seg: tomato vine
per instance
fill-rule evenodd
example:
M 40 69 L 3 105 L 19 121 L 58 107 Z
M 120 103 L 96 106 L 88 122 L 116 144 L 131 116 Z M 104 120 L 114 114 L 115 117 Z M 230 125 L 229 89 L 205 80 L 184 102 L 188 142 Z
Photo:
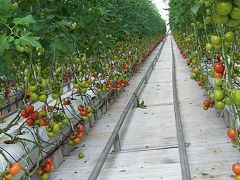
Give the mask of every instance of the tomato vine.
M 5 144 L 11 144 L 16 143 L 21 144 L 26 154 L 23 159 L 16 159 L 2 149 L 0 153 L 7 165 L 1 173 L 1 178 L 10 179 L 22 170 L 26 173 L 24 179 L 30 178 L 31 172 L 36 171 L 42 179 L 47 179 L 49 173 L 54 169 L 52 160 L 46 157 L 45 149 L 54 146 L 60 146 L 60 144 L 67 144 L 71 146 L 79 144 L 84 136 L 84 124 L 90 120 L 98 107 L 92 104 L 91 97 L 88 92 L 101 99 L 103 95 L 112 91 L 119 92 L 129 85 L 129 78 L 140 66 L 142 62 L 166 34 L 166 24 L 150 0 L 139 1 L 135 0 L 85 0 L 81 1 L 75 0 L 68 1 L 64 0 L 57 1 L 53 0 L 38 1 L 34 0 L 0 0 L 0 109 L 9 108 L 15 96 L 19 98 L 17 112 L 11 120 L 4 120 L 5 116 L 0 116 L 2 120 L 0 135 L 6 138 Z M 30 143 L 38 149 L 37 159 L 34 163 L 30 157 L 31 152 Z M 23 136 L 27 133 L 33 136 L 29 139 Z M 71 96 L 63 97 L 70 90 Z M 41 132 L 47 135 L 47 139 L 42 137 Z M 24 164 L 18 164 L 19 160 L 23 160 Z M 14 128 L 18 128 L 16 132 L 12 134 Z M 70 132 L 65 134 L 66 129 Z M 75 118 L 78 122 L 74 123 Z M 76 108 L 76 99 L 78 104 Z
M 209 95 L 209 98 L 203 101 L 203 108 L 206 110 L 215 106 L 222 113 L 226 108 L 232 115 L 233 126 L 228 129 L 228 135 L 232 142 L 239 150 L 240 146 L 239 129 L 240 108 L 239 110 L 240 101 L 239 78 L 239 41 L 240 7 L 240 0 L 204 0 L 198 1 L 192 0 L 187 2 L 182 1 L 170 0 L 170 24 L 182 55 L 187 61 L 187 63 L 192 70 L 191 78 L 198 82 L 198 85 L 206 89 Z M 236 163 L 233 166 L 233 172 L 236 174 L 235 179 L 239 179 L 240 175 L 236 168 L 240 164 Z M 187 25 L 191 23 L 191 26 Z

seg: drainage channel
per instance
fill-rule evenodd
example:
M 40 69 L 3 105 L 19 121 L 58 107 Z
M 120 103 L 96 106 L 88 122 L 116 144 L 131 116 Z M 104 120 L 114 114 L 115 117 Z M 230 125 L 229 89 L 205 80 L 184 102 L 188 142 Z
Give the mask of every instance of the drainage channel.
M 174 108 L 176 124 L 177 132 L 177 136 L 179 147 L 179 153 L 181 166 L 182 178 L 184 180 L 191 180 L 191 176 L 189 166 L 187 153 L 186 146 L 183 129 L 182 124 L 181 116 L 179 106 L 178 95 L 177 91 L 176 76 L 176 71 L 175 56 L 173 46 L 173 40 L 171 36 L 171 40 L 172 58 L 172 78 L 173 92 Z

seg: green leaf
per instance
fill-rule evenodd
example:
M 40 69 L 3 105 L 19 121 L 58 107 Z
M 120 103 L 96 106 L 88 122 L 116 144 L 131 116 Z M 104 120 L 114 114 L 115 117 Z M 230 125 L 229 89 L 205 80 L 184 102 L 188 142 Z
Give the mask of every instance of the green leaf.
M 7 34 L 2 34 L 4 35 L 0 35 L 0 54 L 1 54 L 5 51 L 3 50 L 9 49 L 10 45 L 10 42 L 12 41 L 9 41 L 7 36 L 5 35 Z
M 4 99 L 0 98 L 0 106 L 3 106 L 5 103 Z
M 196 15 L 201 7 L 203 6 L 203 2 L 198 2 L 191 8 L 191 12 L 192 11 L 194 15 Z
M 42 47 L 38 40 L 41 38 L 39 37 L 31 36 L 32 33 L 28 31 L 23 31 L 21 34 L 21 36 L 19 40 L 20 42 L 20 44 L 27 45 L 31 45 L 37 48 L 41 48 Z
M 0 20 L 4 21 L 5 23 L 7 20 L 7 18 L 11 16 L 12 10 L 12 5 L 10 0 L 0 0 Z
M 60 27 L 69 26 L 71 23 L 67 21 L 63 20 L 62 21 L 58 21 L 54 23 L 55 28 L 56 27 Z
M 14 24 L 17 25 L 21 25 L 30 26 L 28 25 L 36 22 L 33 18 L 32 15 L 28 15 L 28 16 L 20 18 L 15 18 L 13 21 Z
M 9 69 L 9 62 L 5 59 L 0 59 L 0 76 L 4 75 L 5 76 L 10 78 L 11 76 Z
M 64 50 L 63 47 L 65 47 L 63 43 L 62 43 L 63 41 L 59 39 L 57 39 L 52 43 L 51 43 L 49 48 L 50 56 L 54 59 L 61 57 L 62 57 L 66 54 L 64 54 Z
M 102 63 L 100 63 L 96 61 L 94 61 L 92 65 L 93 65 L 93 67 L 96 71 L 97 72 L 103 74 L 104 72 L 103 68 L 101 64 Z

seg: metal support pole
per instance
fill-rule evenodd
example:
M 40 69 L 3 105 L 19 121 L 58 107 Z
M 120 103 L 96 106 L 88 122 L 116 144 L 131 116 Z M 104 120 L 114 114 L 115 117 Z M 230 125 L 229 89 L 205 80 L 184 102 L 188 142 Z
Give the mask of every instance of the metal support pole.
M 119 134 L 117 134 L 114 144 L 114 152 L 118 152 L 121 151 L 121 146 L 120 141 Z

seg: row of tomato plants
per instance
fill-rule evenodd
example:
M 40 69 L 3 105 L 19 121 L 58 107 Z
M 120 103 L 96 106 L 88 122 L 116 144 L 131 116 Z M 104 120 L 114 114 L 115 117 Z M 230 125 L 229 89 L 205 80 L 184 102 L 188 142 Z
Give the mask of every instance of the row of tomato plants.
M 226 108 L 232 116 L 233 125 L 228 130 L 226 133 L 229 137 L 232 143 L 239 149 L 240 147 L 240 132 L 239 128 L 240 112 L 239 106 L 240 104 L 239 74 L 240 70 L 239 66 L 240 62 L 239 46 L 240 42 L 239 35 L 240 13 L 240 1 L 236 0 L 209 0 L 195 1 L 193 0 L 186 3 L 182 2 L 181 7 L 174 1 L 170 2 L 170 20 L 174 35 L 183 58 L 185 58 L 189 67 L 192 69 L 191 78 L 197 81 L 198 85 L 201 86 L 207 90 L 209 97 L 203 101 L 203 108 L 207 110 L 214 107 L 222 112 Z M 232 170 L 235 175 L 236 180 L 240 180 L 240 162 L 235 162 L 232 167 Z M 179 13 L 182 13 L 181 18 L 179 18 Z M 191 10 L 187 12 L 183 11 L 187 9 Z M 190 26 L 188 22 L 192 22 Z M 179 9 L 177 13 L 177 8 Z
M 39 151 L 36 164 L 34 169 L 42 180 L 48 179 L 49 173 L 54 170 L 52 159 L 44 156 L 44 149 L 49 145 L 57 145 L 59 142 L 49 143 L 45 142 L 39 133 L 40 129 L 45 128 L 48 138 L 55 138 L 57 142 L 64 138 L 64 143 L 73 146 L 80 143 L 84 135 L 84 123 L 78 123 L 75 127 L 65 108 L 69 106 L 78 110 L 74 115 L 86 123 L 91 119 L 96 109 L 87 95 L 88 90 L 92 92 L 97 99 L 101 99 L 102 95 L 113 91 L 117 93 L 129 85 L 129 79 L 133 72 L 139 69 L 142 62 L 162 39 L 165 33 L 165 23 L 152 3 L 148 0 L 141 1 L 133 0 L 129 1 L 121 0 L 92 1 L 84 0 L 80 2 L 78 0 L 66 1 L 51 0 L 47 1 L 23 0 L 19 1 L 13 0 L 0 0 L 0 102 L 3 107 L 11 96 L 12 92 L 21 90 L 23 94 L 22 105 L 10 121 L 1 120 L 4 124 L 4 128 L 0 132 L 1 137 L 8 137 L 6 143 L 21 143 L 25 150 L 24 165 L 20 164 L 18 159 L 9 158 L 1 147 L 0 154 L 7 163 L 1 173 L 0 179 L 13 179 L 20 171 L 24 171 L 24 179 L 30 179 L 32 169 L 29 168 L 31 163 L 30 154 L 32 149 L 24 144 L 31 142 Z M 34 135 L 34 140 L 30 140 L 20 136 L 27 127 Z M 64 83 L 70 83 L 72 88 L 70 96 L 63 98 L 64 88 Z M 72 107 L 72 101 L 80 97 L 79 107 Z M 62 131 L 67 126 L 70 131 L 70 136 L 66 136 Z M 17 133 L 9 133 L 14 127 L 17 127 Z M 42 105 L 40 109 L 35 107 L 36 102 Z

